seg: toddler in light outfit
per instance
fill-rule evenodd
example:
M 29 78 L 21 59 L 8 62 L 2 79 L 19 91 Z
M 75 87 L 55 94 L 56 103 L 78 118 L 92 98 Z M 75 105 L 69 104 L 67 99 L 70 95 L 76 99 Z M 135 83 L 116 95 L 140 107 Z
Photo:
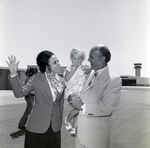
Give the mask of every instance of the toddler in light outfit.
M 70 57 L 72 64 L 68 67 L 65 69 L 64 74 L 64 79 L 66 84 L 65 95 L 65 99 L 67 99 L 69 106 L 70 104 L 73 108 L 73 109 L 69 114 L 69 115 L 65 117 L 65 121 L 66 127 L 67 130 L 71 129 L 71 135 L 76 135 L 76 119 L 78 118 L 74 118 L 78 115 L 79 111 L 74 105 L 73 107 L 72 101 L 75 99 L 80 99 L 81 92 L 84 84 L 86 80 L 87 73 L 89 73 L 91 69 L 88 67 L 82 64 L 85 59 L 85 53 L 81 49 L 73 48 L 70 53 Z M 71 121 L 74 122 L 71 125 Z M 73 121 L 72 120 L 73 118 Z

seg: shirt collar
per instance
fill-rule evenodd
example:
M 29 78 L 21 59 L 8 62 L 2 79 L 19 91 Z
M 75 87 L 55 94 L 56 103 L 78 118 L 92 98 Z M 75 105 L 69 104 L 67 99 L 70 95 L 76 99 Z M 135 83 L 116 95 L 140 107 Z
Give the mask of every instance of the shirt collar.
M 107 68 L 109 67 L 107 66 L 105 67 L 94 72 L 94 73 L 98 72 L 98 76 L 99 75 Z
M 56 75 L 52 78 L 58 79 L 56 80 L 59 80 L 59 78 L 58 74 L 55 74 Z M 48 78 L 48 75 L 45 71 L 46 78 Z

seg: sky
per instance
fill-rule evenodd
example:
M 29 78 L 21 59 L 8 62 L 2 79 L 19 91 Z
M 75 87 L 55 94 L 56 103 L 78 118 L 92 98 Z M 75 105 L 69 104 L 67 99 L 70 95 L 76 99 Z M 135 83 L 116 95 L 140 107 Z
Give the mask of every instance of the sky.
M 82 49 L 85 51 L 86 57 L 85 64 L 89 65 L 88 58 L 89 52 L 92 47 L 99 44 L 103 44 L 107 45 L 111 52 L 112 56 L 111 61 L 107 64 L 111 69 L 120 75 L 135 75 L 134 63 L 142 63 L 141 76 L 150 78 L 150 30 L 150 0 L 12 0 L 0 0 L 0 67 L 7 67 L 6 61 L 10 55 L 14 55 L 20 63 L 19 64 L 19 68 L 27 69 L 27 65 L 36 65 L 36 58 L 39 53 L 44 50 L 49 50 L 55 53 L 60 62 L 61 66 L 67 66 L 71 63 L 69 58 L 70 52 L 74 47 Z

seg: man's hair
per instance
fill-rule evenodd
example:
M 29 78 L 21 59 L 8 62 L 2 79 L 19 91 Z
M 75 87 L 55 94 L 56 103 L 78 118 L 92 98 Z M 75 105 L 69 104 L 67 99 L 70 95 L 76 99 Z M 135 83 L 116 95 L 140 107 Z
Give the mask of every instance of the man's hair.
M 105 62 L 108 63 L 111 59 L 111 54 L 109 48 L 105 45 L 99 45 L 97 46 L 99 51 L 102 55 L 103 56 L 105 57 Z
M 30 77 L 38 73 L 38 69 L 33 67 L 28 67 L 26 71 L 25 70 L 25 75 Z

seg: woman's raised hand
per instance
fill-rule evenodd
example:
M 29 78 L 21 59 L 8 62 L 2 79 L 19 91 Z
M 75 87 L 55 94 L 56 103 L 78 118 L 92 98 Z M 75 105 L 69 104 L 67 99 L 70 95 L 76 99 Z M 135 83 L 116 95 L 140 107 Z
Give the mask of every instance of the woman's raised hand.
M 12 75 L 16 75 L 17 73 L 19 63 L 20 62 L 16 60 L 16 57 L 11 55 L 12 56 L 8 57 L 8 61 L 5 62 L 8 64 L 10 71 Z

